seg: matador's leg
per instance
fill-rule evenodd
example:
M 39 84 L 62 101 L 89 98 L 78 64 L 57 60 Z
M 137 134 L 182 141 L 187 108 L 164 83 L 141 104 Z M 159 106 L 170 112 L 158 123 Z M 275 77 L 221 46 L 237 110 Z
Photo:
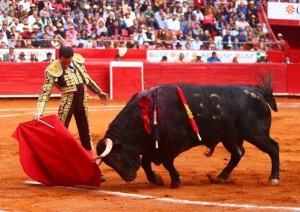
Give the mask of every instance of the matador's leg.
M 87 101 L 87 87 L 85 86 L 81 87 L 83 88 L 78 88 L 78 92 L 84 92 L 83 95 L 78 95 L 79 97 L 77 103 L 77 105 L 74 111 L 74 115 L 76 123 L 79 133 L 81 144 L 86 150 L 92 150 L 93 146 L 92 144 L 92 140 L 89 127 L 89 117 Z
M 66 128 L 68 128 L 73 114 L 74 108 L 74 92 L 68 92 L 70 93 L 66 93 L 62 94 L 60 102 L 60 105 L 58 110 L 58 114 L 59 118 Z

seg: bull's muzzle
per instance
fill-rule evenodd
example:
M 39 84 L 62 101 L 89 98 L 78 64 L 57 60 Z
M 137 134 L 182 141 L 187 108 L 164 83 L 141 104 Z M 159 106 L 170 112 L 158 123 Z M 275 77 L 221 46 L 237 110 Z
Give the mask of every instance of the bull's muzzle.
M 96 163 L 98 166 L 104 161 L 101 159 L 108 155 L 111 151 L 113 146 L 113 143 L 111 139 L 107 138 L 104 141 L 106 147 L 103 153 L 99 156 L 95 158 L 96 162 Z

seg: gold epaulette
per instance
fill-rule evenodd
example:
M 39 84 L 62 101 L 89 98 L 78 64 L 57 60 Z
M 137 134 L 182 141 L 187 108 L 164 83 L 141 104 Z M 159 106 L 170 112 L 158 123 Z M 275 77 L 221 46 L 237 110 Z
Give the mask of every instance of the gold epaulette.
M 86 61 L 85 60 L 80 54 L 76 53 L 74 53 L 73 60 L 78 63 L 81 64 L 82 64 Z
M 59 61 L 56 60 L 51 63 L 51 64 L 47 66 L 46 71 L 51 75 L 55 77 L 58 77 L 62 75 L 63 71 L 63 70 L 59 62 Z

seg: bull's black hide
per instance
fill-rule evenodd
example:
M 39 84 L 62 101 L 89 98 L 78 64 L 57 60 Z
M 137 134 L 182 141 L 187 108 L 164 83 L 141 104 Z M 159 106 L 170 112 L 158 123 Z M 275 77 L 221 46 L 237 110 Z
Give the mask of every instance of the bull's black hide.
M 180 183 L 180 176 L 173 164 L 174 160 L 180 153 L 198 145 L 204 145 L 211 148 L 211 153 L 217 143 L 221 142 L 231 154 L 231 158 L 224 170 L 218 175 L 218 180 L 222 182 L 227 180 L 230 174 L 239 162 L 245 151 L 243 147 L 244 139 L 270 156 L 272 163 L 272 168 L 270 179 L 273 184 L 279 184 L 279 148 L 277 142 L 270 138 L 269 133 L 271 122 L 271 114 L 269 106 L 275 111 L 277 111 L 276 103 L 272 93 L 271 76 L 267 78 L 262 77 L 262 82 L 256 86 L 228 85 L 219 86 L 215 85 L 171 84 L 152 87 L 133 96 L 123 109 L 111 123 L 104 137 L 97 143 L 97 155 L 101 154 L 105 148 L 106 141 L 111 140 L 113 144 L 111 152 L 102 159 L 105 163 L 115 169 L 124 180 L 129 181 L 135 179 L 137 170 L 142 165 L 149 181 L 158 184 L 162 183 L 161 178 L 152 171 L 151 162 L 158 164 L 162 163 L 169 172 L 172 182 L 172 187 L 178 187 Z M 141 98 L 149 97 L 151 104 L 149 108 L 149 122 L 153 124 L 153 94 L 156 94 L 157 112 L 159 146 L 156 150 L 153 132 L 149 134 L 145 129 L 139 102 Z M 175 86 L 179 86 L 183 92 L 199 129 L 202 141 L 199 140 L 192 128 L 186 111 L 176 91 Z

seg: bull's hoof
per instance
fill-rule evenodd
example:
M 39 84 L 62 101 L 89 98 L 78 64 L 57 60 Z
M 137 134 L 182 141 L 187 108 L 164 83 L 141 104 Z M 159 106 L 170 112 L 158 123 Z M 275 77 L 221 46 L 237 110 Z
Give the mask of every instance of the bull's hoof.
M 270 182 L 271 185 L 275 186 L 279 185 L 279 179 L 271 179 Z
M 213 151 L 212 153 L 209 149 L 209 151 L 207 151 L 203 154 L 208 157 L 212 156 Z
M 181 183 L 181 181 L 175 182 L 176 181 L 172 181 L 171 186 L 171 188 L 179 188 Z
M 209 157 L 213 155 L 215 148 L 208 148 L 204 154 L 205 156 Z
M 221 184 L 228 183 L 229 181 L 229 179 L 226 179 L 218 177 L 213 176 L 209 174 L 206 174 L 206 175 L 208 178 L 210 182 L 210 183 L 215 184 Z
M 161 176 L 157 174 L 154 174 L 154 179 L 153 183 L 157 185 L 161 185 L 160 186 L 164 185 L 164 182 Z

